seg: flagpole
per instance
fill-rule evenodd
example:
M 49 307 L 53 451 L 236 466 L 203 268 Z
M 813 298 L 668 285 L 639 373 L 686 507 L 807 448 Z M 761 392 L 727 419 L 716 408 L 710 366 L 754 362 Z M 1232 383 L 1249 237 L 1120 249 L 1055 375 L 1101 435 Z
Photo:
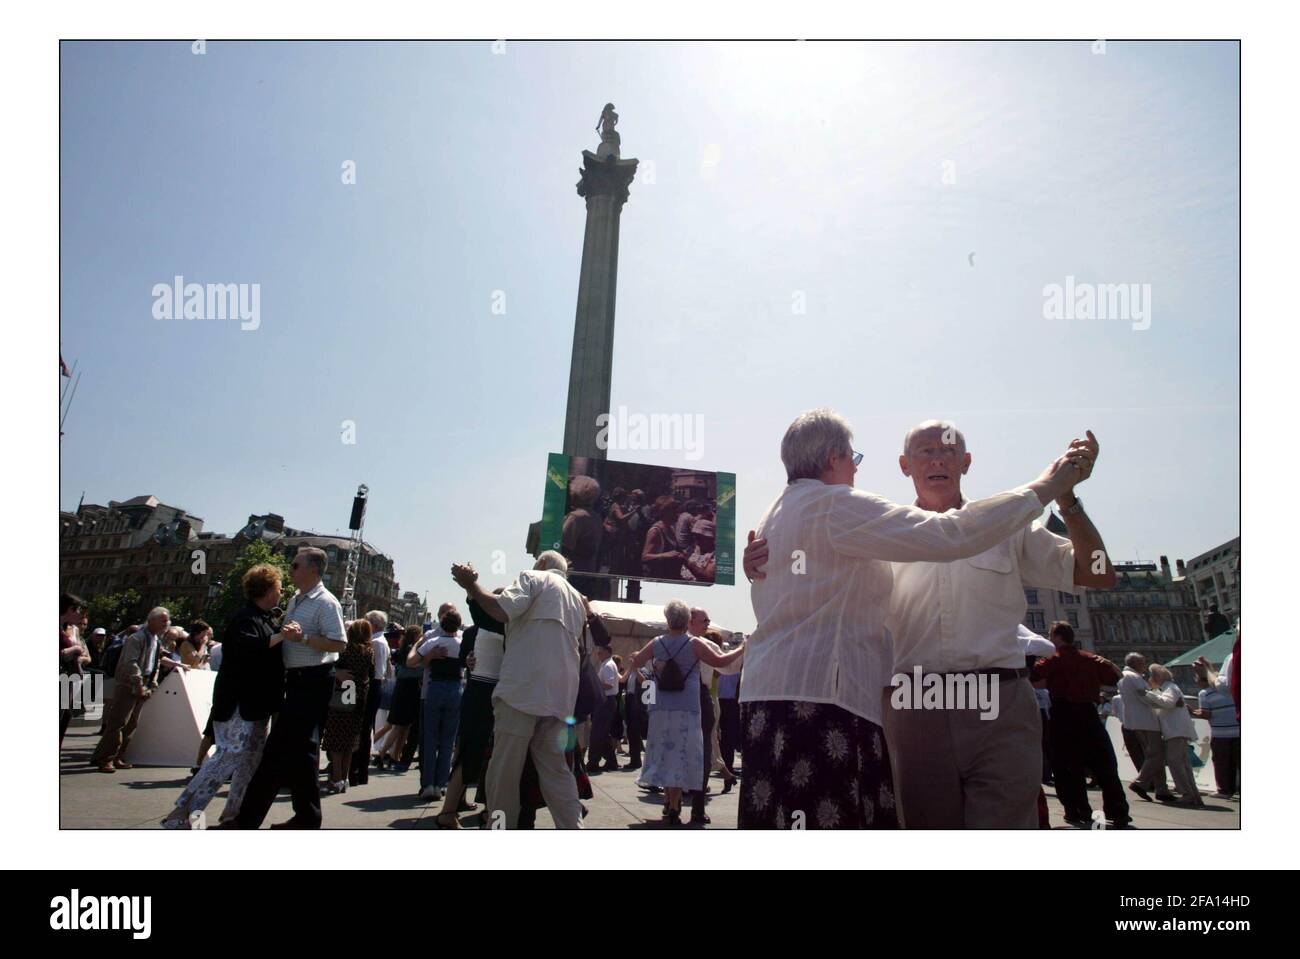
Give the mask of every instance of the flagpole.
M 60 378 L 68 381 L 63 383 L 60 395 L 60 407 L 63 401 L 66 396 L 78 363 L 79 363 L 79 357 L 73 365 L 66 377 Z
M 59 422 L 60 435 L 62 435 L 62 428 L 73 401 L 80 378 L 80 373 L 78 373 L 66 406 Z

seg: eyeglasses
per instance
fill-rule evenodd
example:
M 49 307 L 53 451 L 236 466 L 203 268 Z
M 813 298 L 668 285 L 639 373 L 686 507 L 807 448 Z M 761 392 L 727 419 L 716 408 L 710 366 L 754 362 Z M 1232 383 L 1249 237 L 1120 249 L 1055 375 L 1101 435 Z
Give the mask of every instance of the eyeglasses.
M 860 466 L 864 456 L 863 452 L 851 451 L 852 455 L 852 462 L 855 467 Z

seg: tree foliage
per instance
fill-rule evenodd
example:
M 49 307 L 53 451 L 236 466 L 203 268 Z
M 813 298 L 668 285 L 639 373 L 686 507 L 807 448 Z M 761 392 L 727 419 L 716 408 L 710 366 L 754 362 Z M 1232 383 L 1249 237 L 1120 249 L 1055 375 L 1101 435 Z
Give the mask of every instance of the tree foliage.
M 171 624 L 185 628 L 193 621 L 194 617 L 190 600 L 183 598 L 165 598 L 154 604 L 168 610 Z
M 281 571 L 282 587 L 281 607 L 285 607 L 296 590 L 289 577 L 289 561 L 263 541 L 253 540 L 242 550 L 216 596 L 207 605 L 204 618 L 213 628 L 219 641 L 230 617 L 246 604 L 242 584 L 245 573 L 255 565 L 266 563 L 277 567 Z
M 108 633 L 113 633 L 133 623 L 141 600 L 140 594 L 133 588 L 117 593 L 100 595 L 90 598 L 87 602 L 87 614 L 90 627 L 104 627 Z

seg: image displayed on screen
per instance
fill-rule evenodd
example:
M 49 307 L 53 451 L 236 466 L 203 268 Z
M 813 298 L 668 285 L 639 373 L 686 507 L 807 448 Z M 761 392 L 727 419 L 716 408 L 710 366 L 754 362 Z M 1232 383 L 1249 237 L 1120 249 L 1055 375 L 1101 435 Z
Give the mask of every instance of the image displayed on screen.
M 574 572 L 595 577 L 634 579 L 705 585 L 734 583 L 734 474 L 551 454 L 541 540 L 544 548 L 561 550 Z

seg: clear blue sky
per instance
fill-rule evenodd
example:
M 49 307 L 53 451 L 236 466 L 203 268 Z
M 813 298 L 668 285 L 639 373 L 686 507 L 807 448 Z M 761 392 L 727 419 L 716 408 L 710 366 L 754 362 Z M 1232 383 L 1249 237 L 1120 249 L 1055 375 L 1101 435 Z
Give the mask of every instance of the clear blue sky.
M 624 155 L 643 161 L 623 215 L 612 406 L 704 417 L 703 459 L 672 452 L 626 454 L 621 458 L 736 472 L 740 539 L 782 488 L 779 437 L 799 410 L 829 404 L 849 417 L 865 459 L 857 485 L 909 502 L 913 491 L 895 464 L 903 432 L 918 419 L 946 415 L 964 428 L 975 460 L 964 489 L 975 497 L 1025 482 L 1087 427 L 1102 440 L 1102 461 L 1082 492 L 1115 558 L 1188 558 L 1239 533 L 1238 52 L 1234 44 L 1089 44 L 507 44 L 343 44 L 211 43 L 200 57 L 185 43 L 63 45 L 61 73 L 62 354 L 84 372 L 61 447 L 61 507 L 152 493 L 205 518 L 205 529 L 234 533 L 251 513 L 280 512 L 292 526 L 329 532 L 344 526 L 355 485 L 371 487 L 366 538 L 394 557 L 399 583 L 439 601 L 457 596 L 446 569 L 457 559 L 488 569 L 494 549 L 521 568 L 527 523 L 540 518 L 546 454 L 561 444 L 584 210 L 573 184 L 603 103 L 617 104 Z M 261 329 L 246 333 L 234 321 L 155 321 L 150 289 L 179 273 L 189 281 L 260 283 Z M 1151 284 L 1152 327 L 1138 332 L 1125 320 L 1044 320 L 1042 287 L 1070 275 L 1082 282 Z M 692 590 L 646 587 L 649 602 L 679 593 L 734 629 L 754 625 L 745 585 Z M 340 183 L 342 161 L 357 162 L 357 185 Z M 341 421 L 356 422 L 356 445 L 340 442 Z M 491 313 L 493 290 L 506 292 L 506 315 Z M 808 312 L 790 315 L 799 290 Z

